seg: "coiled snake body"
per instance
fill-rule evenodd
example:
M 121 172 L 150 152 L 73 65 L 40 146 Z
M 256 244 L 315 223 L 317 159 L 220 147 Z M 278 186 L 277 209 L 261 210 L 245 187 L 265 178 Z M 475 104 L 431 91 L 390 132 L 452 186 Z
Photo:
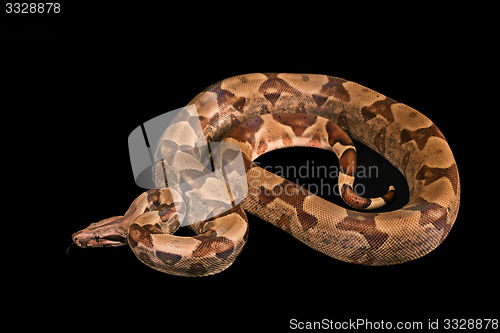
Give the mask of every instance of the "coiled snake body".
M 196 106 L 204 135 L 208 142 L 221 140 L 234 143 L 240 147 L 245 164 L 248 192 L 242 204 L 213 218 L 190 226 L 198 236 L 182 237 L 173 235 L 188 207 L 177 192 L 166 189 L 149 190 L 139 196 L 124 215 L 102 220 L 73 235 L 74 242 L 81 247 L 129 245 L 139 259 L 150 267 L 170 274 L 186 276 L 204 276 L 220 272 L 232 264 L 247 240 L 248 226 L 244 209 L 284 230 L 308 246 L 339 260 L 366 265 L 388 265 L 401 263 L 421 257 L 436 248 L 448 234 L 456 219 L 460 198 L 460 184 L 457 166 L 450 148 L 442 133 L 432 121 L 414 109 L 358 84 L 334 77 L 322 75 L 255 73 L 228 78 L 208 88 L 189 103 Z M 256 165 L 252 161 L 267 151 L 292 146 L 308 146 L 331 150 L 339 157 L 340 170 L 339 181 L 342 197 L 350 206 L 360 209 L 378 208 L 393 197 L 394 187 L 382 197 L 369 199 L 357 196 L 352 189 L 356 166 L 356 154 L 351 140 L 343 130 L 387 159 L 406 177 L 410 191 L 410 200 L 402 209 L 379 213 L 361 212 L 343 208 L 314 195 L 303 188 Z M 175 138 L 163 138 L 160 147 L 179 147 Z M 192 170 L 182 173 L 184 179 L 195 181 L 197 174 Z

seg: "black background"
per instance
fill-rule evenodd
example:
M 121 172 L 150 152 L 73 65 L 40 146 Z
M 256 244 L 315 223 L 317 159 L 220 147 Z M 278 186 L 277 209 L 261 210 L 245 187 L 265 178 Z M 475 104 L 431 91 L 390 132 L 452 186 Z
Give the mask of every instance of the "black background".
M 16 179 L 18 184 L 7 187 L 14 193 L 16 218 L 9 222 L 10 236 L 22 235 L 23 249 L 5 257 L 13 271 L 13 287 L 22 295 L 9 302 L 13 311 L 34 314 L 35 325 L 96 330 L 129 328 L 198 330 L 210 328 L 228 332 L 244 328 L 287 331 L 290 319 L 315 321 L 326 318 L 338 321 L 362 318 L 378 321 L 426 321 L 439 318 L 498 318 L 497 255 L 496 217 L 484 214 L 494 202 L 487 191 L 495 187 L 487 178 L 487 160 L 478 149 L 488 147 L 483 125 L 489 110 L 478 105 L 477 88 L 487 75 L 470 32 L 450 9 L 434 10 L 367 8 L 342 8 L 336 5 L 295 7 L 290 11 L 261 4 L 202 4 L 187 8 L 124 3 L 119 6 L 76 3 L 64 4 L 65 14 L 54 18 L 8 17 L 5 37 L 14 41 L 5 45 L 3 101 L 6 113 L 13 118 L 5 124 L 15 130 L 7 136 L 4 154 L 11 157 L 9 178 Z M 71 234 L 102 218 L 122 214 L 142 190 L 135 185 L 129 162 L 127 136 L 140 123 L 185 104 L 206 87 L 229 76 L 252 72 L 287 72 L 328 74 L 360 83 L 419 110 L 434 121 L 447 138 L 457 160 L 462 184 L 461 206 L 456 224 L 443 244 L 425 257 L 405 264 L 386 267 L 367 267 L 344 263 L 315 252 L 272 225 L 250 216 L 249 242 L 235 263 L 221 274 L 203 278 L 182 278 L 158 273 L 139 262 L 128 247 L 105 249 L 69 249 Z M 317 164 L 337 163 L 330 155 L 297 149 L 269 154 L 261 159 L 263 165 L 299 164 L 313 158 Z M 375 196 L 402 177 L 377 156 L 360 148 L 359 158 L 369 164 L 377 163 L 388 172 L 369 184 Z

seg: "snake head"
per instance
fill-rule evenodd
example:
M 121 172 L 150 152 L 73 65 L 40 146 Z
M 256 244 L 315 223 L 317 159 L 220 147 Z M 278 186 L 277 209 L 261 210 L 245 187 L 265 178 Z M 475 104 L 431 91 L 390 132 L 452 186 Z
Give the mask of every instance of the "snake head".
M 115 247 L 128 244 L 127 241 L 127 231 L 123 224 L 124 216 L 116 216 L 91 224 L 86 228 L 77 232 L 72 235 L 73 242 L 81 248 L 92 247 Z

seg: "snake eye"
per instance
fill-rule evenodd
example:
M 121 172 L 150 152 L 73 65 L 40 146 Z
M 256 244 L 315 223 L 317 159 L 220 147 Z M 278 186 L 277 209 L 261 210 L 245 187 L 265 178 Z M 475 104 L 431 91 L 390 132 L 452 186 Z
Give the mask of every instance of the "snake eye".
M 97 236 L 96 234 L 95 239 L 97 242 L 100 240 L 100 236 L 98 235 Z

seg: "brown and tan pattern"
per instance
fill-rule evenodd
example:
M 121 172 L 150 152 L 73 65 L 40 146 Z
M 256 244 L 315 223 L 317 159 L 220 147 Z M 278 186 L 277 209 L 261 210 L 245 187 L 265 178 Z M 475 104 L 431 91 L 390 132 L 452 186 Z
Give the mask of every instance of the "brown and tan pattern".
M 241 148 L 247 169 L 248 193 L 242 205 L 208 220 L 189 226 L 199 235 L 192 237 L 172 236 L 189 206 L 177 192 L 166 189 L 148 191 L 136 199 L 124 216 L 105 219 L 73 235 L 74 240 L 80 247 L 129 245 L 140 260 L 151 267 L 170 274 L 189 276 L 203 276 L 217 273 L 227 268 L 241 251 L 247 239 L 248 228 L 245 210 L 279 227 L 310 247 L 342 261 L 370 265 L 387 265 L 401 263 L 421 257 L 434 249 L 446 238 L 456 219 L 460 200 L 460 184 L 457 166 L 450 148 L 443 135 L 432 121 L 417 111 L 356 83 L 323 75 L 255 73 L 225 79 L 196 96 L 190 103 L 196 106 L 207 141 L 226 141 L 235 143 Z M 339 183 L 343 200 L 357 209 L 370 209 L 383 205 L 394 197 L 394 187 L 381 197 L 369 199 L 357 196 L 352 189 L 356 167 L 356 150 L 346 133 L 379 153 L 403 173 L 410 187 L 410 200 L 402 209 L 380 213 L 360 212 L 340 207 L 312 194 L 303 188 L 256 165 L 252 161 L 267 151 L 293 146 L 308 146 L 331 150 L 339 157 L 340 170 Z M 180 170 L 179 177 L 195 183 L 201 170 Z M 160 146 L 174 154 L 178 144 L 175 139 L 164 138 Z M 182 208 L 175 212 L 174 201 Z M 207 188 L 207 184 L 197 184 L 198 188 Z
M 358 195 L 353 191 L 353 186 L 357 164 L 355 148 L 351 139 L 340 127 L 322 117 L 305 114 L 267 114 L 246 121 L 232 128 L 222 141 L 234 143 L 239 146 L 246 160 L 252 161 L 264 153 L 272 150 L 295 146 L 314 147 L 329 150 L 335 153 L 339 160 L 340 171 L 338 182 L 342 199 L 350 206 L 356 209 L 375 209 L 384 205 L 394 197 L 394 187 L 390 187 L 388 193 L 378 198 L 365 198 Z M 286 198 L 295 196 L 285 193 L 279 197 L 286 202 Z M 301 192 L 306 191 L 301 188 Z

